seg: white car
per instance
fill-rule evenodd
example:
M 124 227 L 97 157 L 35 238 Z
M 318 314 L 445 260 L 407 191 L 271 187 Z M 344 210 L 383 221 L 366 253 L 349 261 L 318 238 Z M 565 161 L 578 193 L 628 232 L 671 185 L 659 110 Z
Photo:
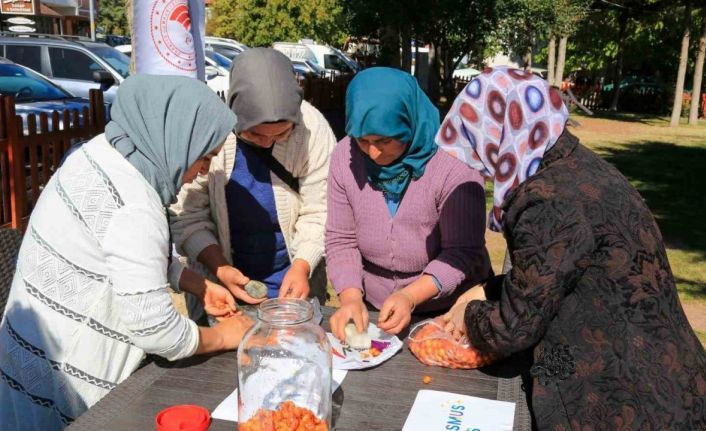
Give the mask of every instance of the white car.
M 205 49 L 214 51 L 221 55 L 222 55 L 231 60 L 244 51 L 248 49 L 246 45 L 231 39 L 207 36 L 205 39 Z
M 324 68 L 327 72 L 328 77 L 343 74 L 352 74 L 357 72 L 357 68 L 353 67 L 353 60 L 348 58 L 342 53 L 329 46 L 312 43 L 307 40 L 302 40 L 298 43 L 282 42 L 277 42 L 273 43 L 272 48 L 281 52 L 293 61 L 296 60 L 308 61 Z
M 212 59 L 206 56 L 205 60 L 206 64 L 206 83 L 214 92 L 219 93 L 227 94 L 229 86 L 229 72 L 225 70 Z M 119 45 L 114 48 L 129 57 L 131 57 L 132 45 Z

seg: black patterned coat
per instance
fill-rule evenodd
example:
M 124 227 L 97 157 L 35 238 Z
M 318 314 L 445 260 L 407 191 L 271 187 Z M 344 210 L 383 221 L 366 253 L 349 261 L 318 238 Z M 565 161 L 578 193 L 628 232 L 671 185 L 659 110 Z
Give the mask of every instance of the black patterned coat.
M 506 275 L 490 281 L 486 289 L 489 301 L 472 301 L 464 314 L 471 343 L 482 351 L 508 354 L 533 348 L 531 409 L 539 430 L 561 431 L 626 430 L 706 430 L 706 354 L 691 328 L 680 304 L 661 235 L 654 218 L 638 193 L 615 168 L 581 145 L 573 135 L 566 132 L 545 156 L 540 170 L 512 193 L 505 203 L 505 234 L 514 268 Z

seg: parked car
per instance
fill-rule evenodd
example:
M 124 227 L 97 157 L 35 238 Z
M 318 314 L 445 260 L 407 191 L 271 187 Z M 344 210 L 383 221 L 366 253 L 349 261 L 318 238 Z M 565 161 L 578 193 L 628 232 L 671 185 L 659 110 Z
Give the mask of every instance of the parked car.
M 635 91 L 641 92 L 653 90 L 662 92 L 663 88 L 654 77 L 646 75 L 639 75 L 633 74 L 624 77 L 621 81 L 620 86 L 621 92 L 629 88 Z M 613 82 L 608 82 L 602 86 L 602 91 L 613 91 L 614 86 Z
M 55 111 L 61 113 L 65 110 L 77 110 L 79 114 L 79 120 L 83 125 L 83 109 L 89 107 L 89 100 L 84 98 L 76 97 L 40 74 L 4 58 L 0 58 L 0 94 L 14 96 L 16 113 L 23 118 L 24 132 L 28 131 L 27 118 L 29 114 L 37 114 L 37 129 L 39 133 L 39 114 L 44 113 L 50 115 Z M 109 104 L 105 108 L 106 120 L 109 120 Z M 52 125 L 50 120 L 49 125 L 51 131 Z
M 244 51 L 249 48 L 245 45 L 232 39 L 213 37 L 205 37 L 205 48 L 216 52 L 231 60 Z
M 214 92 L 226 94 L 229 87 L 229 70 L 222 69 L 215 61 L 207 57 L 205 58 L 206 66 L 206 83 Z M 122 45 L 114 47 L 129 59 L 131 55 L 132 45 Z
M 229 74 L 232 64 L 232 60 L 225 56 L 213 50 L 207 49 L 205 52 L 206 57 L 212 61 L 212 64 L 219 68 L 220 71 Z
M 327 71 L 319 65 L 307 60 L 291 60 L 293 65 L 294 73 L 299 77 L 304 77 L 310 75 L 315 75 L 324 77 L 327 75 Z
M 69 38 L 51 35 L 32 34 L 12 35 L 4 32 L 0 37 L 0 55 L 44 75 L 74 95 L 88 98 L 90 89 L 99 88 L 104 89 L 104 100 L 112 104 L 119 85 L 129 74 L 129 58 L 104 43 L 98 43 L 82 38 Z
M 353 61 L 345 56 L 342 52 L 326 45 L 320 45 L 308 40 L 303 40 L 297 43 L 283 42 L 276 42 L 271 46 L 275 49 L 283 53 L 292 60 L 303 60 L 311 62 L 320 66 L 326 70 L 328 75 L 352 74 L 357 72 L 357 68 L 348 63 Z
M 115 35 L 110 34 L 106 35 L 96 34 L 96 41 L 103 42 L 110 46 L 114 47 L 120 45 L 130 44 L 131 41 L 129 36 Z
M 469 81 L 482 73 L 480 72 L 482 71 L 469 67 L 465 68 L 461 68 L 457 69 L 453 72 L 453 78 L 463 80 L 467 80 Z

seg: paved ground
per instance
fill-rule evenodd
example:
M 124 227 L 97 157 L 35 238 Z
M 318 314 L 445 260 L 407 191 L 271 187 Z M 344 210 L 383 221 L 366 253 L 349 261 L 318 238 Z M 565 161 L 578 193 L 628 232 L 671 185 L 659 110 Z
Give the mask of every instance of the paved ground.
M 686 302 L 683 302 L 682 305 L 689 321 L 692 327 L 696 330 L 702 333 L 706 334 L 706 303 L 695 301 L 690 301 Z

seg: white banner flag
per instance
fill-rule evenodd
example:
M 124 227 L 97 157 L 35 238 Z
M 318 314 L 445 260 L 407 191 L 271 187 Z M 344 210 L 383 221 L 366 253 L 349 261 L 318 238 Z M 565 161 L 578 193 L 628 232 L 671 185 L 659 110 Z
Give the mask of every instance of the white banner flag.
M 204 3 L 203 0 L 134 0 L 134 35 L 133 48 L 137 73 L 171 75 L 183 75 L 203 79 L 204 75 L 203 42 L 204 14 L 200 13 L 199 3 Z

